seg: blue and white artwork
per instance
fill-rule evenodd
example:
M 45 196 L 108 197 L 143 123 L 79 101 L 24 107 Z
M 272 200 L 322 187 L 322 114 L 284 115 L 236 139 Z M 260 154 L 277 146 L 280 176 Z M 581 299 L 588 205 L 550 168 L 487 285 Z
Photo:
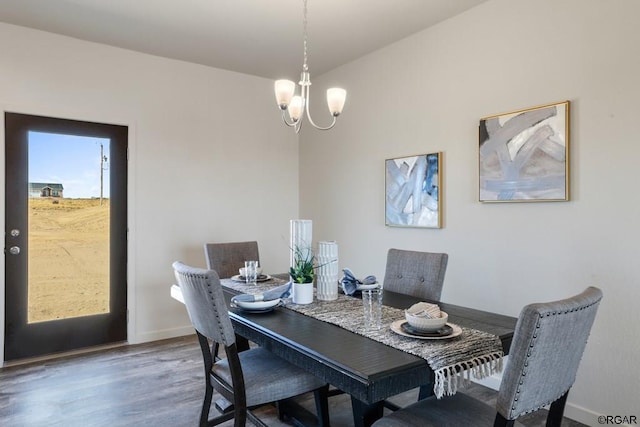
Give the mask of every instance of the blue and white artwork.
M 569 101 L 548 105 L 480 119 L 479 134 L 479 198 L 481 202 L 565 201 L 569 199 L 568 176 L 568 145 Z
M 441 153 L 427 154 L 386 160 L 386 177 L 385 224 L 389 226 L 398 226 L 436 228 L 441 228 L 441 198 L 442 194 L 441 175 Z

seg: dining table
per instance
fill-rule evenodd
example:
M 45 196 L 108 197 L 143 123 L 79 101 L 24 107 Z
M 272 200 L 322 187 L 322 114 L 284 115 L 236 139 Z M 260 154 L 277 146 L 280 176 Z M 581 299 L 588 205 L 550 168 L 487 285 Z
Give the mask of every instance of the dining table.
M 220 279 L 232 322 L 236 334 L 270 351 L 291 363 L 315 375 L 351 397 L 354 425 L 358 427 L 370 426 L 383 415 L 385 399 L 418 387 L 422 390 L 432 388 L 436 381 L 436 373 L 424 358 L 369 337 L 361 331 L 355 332 L 339 325 L 305 314 L 289 301 L 270 311 L 253 313 L 235 307 L 231 302 L 233 296 L 243 293 L 250 293 L 234 279 Z M 500 342 L 503 356 L 508 354 L 517 320 L 510 316 L 438 301 L 431 301 L 399 293 L 383 290 L 383 306 L 405 310 L 414 303 L 424 301 L 438 304 L 442 311 L 448 313 L 448 321 L 466 330 L 480 331 L 495 336 Z M 257 287 L 254 293 L 286 283 L 278 278 L 271 278 Z M 178 301 L 184 302 L 178 285 L 171 285 L 171 296 Z M 315 299 L 308 307 L 321 306 L 331 307 L 332 301 L 319 301 Z M 393 334 L 386 324 L 384 333 Z M 341 293 L 340 298 L 354 298 Z M 463 338 L 459 337 L 449 340 L 454 341 Z

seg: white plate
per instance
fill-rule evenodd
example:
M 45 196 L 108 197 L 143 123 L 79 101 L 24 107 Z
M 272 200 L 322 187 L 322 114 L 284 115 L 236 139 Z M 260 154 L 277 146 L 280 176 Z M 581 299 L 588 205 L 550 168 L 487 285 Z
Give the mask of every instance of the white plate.
M 263 275 L 265 274 L 258 276 L 256 282 L 265 282 L 272 279 L 273 278 L 269 275 Z M 231 277 L 231 280 L 238 282 L 246 282 L 245 276 L 235 275 Z
M 401 329 L 401 325 L 407 322 L 406 319 L 401 319 L 393 322 L 390 326 L 391 330 L 396 333 L 400 335 L 412 338 L 426 340 L 436 340 L 447 339 L 452 338 L 458 336 L 462 333 L 462 329 L 457 325 L 451 323 L 447 323 L 453 330 L 451 334 L 444 336 L 438 336 L 432 337 L 426 336 L 422 336 L 410 334 L 406 332 Z
M 244 301 L 238 301 L 232 298 L 232 303 L 241 308 L 245 310 L 263 310 L 276 307 L 280 303 L 280 299 L 265 301 L 248 302 Z

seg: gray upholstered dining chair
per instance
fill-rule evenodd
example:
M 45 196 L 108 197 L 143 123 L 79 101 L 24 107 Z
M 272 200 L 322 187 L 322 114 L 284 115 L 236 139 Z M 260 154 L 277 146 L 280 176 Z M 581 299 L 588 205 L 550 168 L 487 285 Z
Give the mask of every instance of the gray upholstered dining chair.
M 383 287 L 386 290 L 430 300 L 439 301 L 441 296 L 448 260 L 448 254 L 403 250 L 391 248 L 388 252 Z M 422 386 L 418 394 L 420 400 L 432 394 L 432 389 L 428 386 Z M 387 399 L 384 406 L 392 410 L 398 410 L 400 406 Z
M 570 298 L 553 302 L 530 304 L 522 309 L 516 327 L 507 365 L 504 372 L 495 408 L 460 392 L 453 396 L 440 399 L 433 397 L 417 402 L 377 421 L 375 427 L 439 426 L 513 426 L 517 418 L 551 404 L 547 419 L 547 426 L 560 426 L 568 393 L 573 384 L 602 295 L 601 289 L 590 287 L 581 293 Z
M 215 270 L 220 278 L 229 278 L 235 275 L 239 274 L 239 269 L 243 267 L 246 260 L 254 260 L 259 261 L 258 243 L 255 241 L 249 241 L 245 242 L 211 243 L 205 243 L 204 247 L 207 265 L 209 269 Z
M 215 271 L 191 267 L 176 261 L 173 265 L 176 279 L 181 290 L 188 313 L 196 332 L 203 356 L 205 372 L 205 395 L 199 423 L 200 427 L 217 425 L 233 418 L 235 427 L 245 426 L 247 417 L 257 426 L 266 426 L 250 410 L 255 407 L 285 399 L 309 392 L 314 391 L 319 425 L 329 426 L 327 391 L 329 386 L 313 375 L 291 364 L 263 348 L 253 348 L 239 353 L 236 345 L 234 329 L 231 322 L 218 275 Z M 233 403 L 233 410 L 209 420 L 209 414 L 214 390 L 218 391 L 223 397 Z M 214 343 L 219 343 L 225 348 L 226 358 L 220 360 L 213 354 L 209 339 Z
M 447 253 L 436 253 L 402 250 L 393 248 L 388 250 L 386 269 L 383 284 L 384 289 L 421 298 L 439 301 L 441 296 L 448 259 Z

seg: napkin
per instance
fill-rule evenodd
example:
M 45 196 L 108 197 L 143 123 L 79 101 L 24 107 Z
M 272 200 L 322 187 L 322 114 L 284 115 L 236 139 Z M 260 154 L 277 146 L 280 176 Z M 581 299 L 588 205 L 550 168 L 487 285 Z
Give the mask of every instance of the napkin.
M 375 276 L 371 275 L 367 276 L 362 280 L 357 279 L 351 270 L 345 267 L 343 270 L 344 275 L 341 281 L 344 293 L 347 295 L 353 295 L 360 290 L 360 285 L 369 285 L 376 284 L 377 280 Z
M 433 318 L 441 318 L 441 311 L 438 305 L 430 303 L 424 302 L 420 302 L 411 306 L 407 311 L 412 315 L 416 317 Z
M 267 301 L 273 300 L 281 298 L 287 298 L 290 294 L 290 290 L 292 285 L 291 281 L 285 284 L 269 290 L 263 293 L 259 294 L 245 294 L 237 295 L 232 298 L 232 301 L 250 302 Z

